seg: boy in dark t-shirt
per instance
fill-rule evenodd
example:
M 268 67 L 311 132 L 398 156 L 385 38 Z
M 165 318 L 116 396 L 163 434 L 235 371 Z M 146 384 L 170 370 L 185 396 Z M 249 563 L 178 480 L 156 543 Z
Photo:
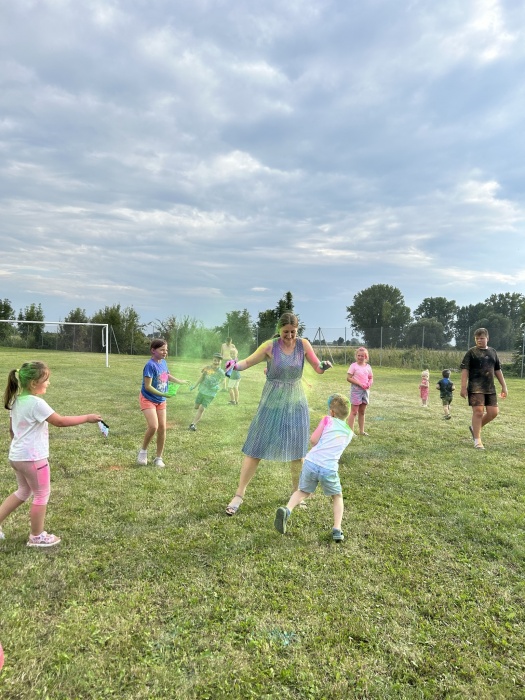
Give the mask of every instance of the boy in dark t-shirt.
M 485 449 L 481 440 L 481 428 L 498 416 L 499 411 L 494 376 L 498 379 L 501 386 L 500 397 L 504 399 L 508 394 L 506 383 L 502 373 L 499 359 L 496 352 L 493 348 L 488 347 L 489 334 L 485 328 L 479 328 L 474 332 L 475 346 L 469 349 L 465 355 L 461 364 L 461 397 L 467 398 L 472 409 L 472 422 L 469 428 L 474 442 L 474 447 L 478 449 Z

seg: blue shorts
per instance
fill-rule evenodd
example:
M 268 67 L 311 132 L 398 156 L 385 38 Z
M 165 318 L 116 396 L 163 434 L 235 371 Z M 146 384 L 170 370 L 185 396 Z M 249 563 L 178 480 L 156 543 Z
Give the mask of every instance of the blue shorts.
M 319 482 L 326 496 L 340 495 L 342 490 L 338 472 L 318 466 L 311 462 L 305 459 L 302 469 L 299 481 L 299 490 L 308 493 L 314 493 Z

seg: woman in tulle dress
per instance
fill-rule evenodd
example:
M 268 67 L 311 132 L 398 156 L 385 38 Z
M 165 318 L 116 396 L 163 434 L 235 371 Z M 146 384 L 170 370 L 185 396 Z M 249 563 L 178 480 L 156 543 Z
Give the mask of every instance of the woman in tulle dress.
M 309 414 L 306 396 L 302 384 L 302 376 L 305 358 L 318 374 L 323 374 L 332 364 L 318 359 L 309 341 L 298 337 L 298 319 L 294 314 L 287 312 L 280 317 L 277 328 L 279 336 L 265 342 L 248 358 L 232 363 L 235 370 L 242 371 L 266 360 L 268 369 L 259 407 L 250 427 L 242 451 L 245 455 L 242 464 L 239 485 L 233 498 L 225 510 L 228 515 L 235 515 L 243 501 L 247 486 L 254 475 L 261 459 L 276 461 L 290 462 L 293 490 L 297 489 L 303 459 L 308 449 L 309 437 Z

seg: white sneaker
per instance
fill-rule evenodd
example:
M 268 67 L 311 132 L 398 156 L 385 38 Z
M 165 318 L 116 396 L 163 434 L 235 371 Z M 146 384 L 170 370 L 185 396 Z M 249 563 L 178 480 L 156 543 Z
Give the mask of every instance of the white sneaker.
M 157 467 L 165 467 L 165 464 L 162 458 L 160 457 L 156 457 L 154 460 L 154 466 Z
M 49 534 L 45 531 L 36 536 L 30 535 L 27 544 L 28 547 L 51 547 L 60 543 L 61 539 L 53 534 Z
M 147 451 L 141 449 L 138 454 L 137 460 L 137 464 L 143 466 L 147 465 L 147 460 L 148 462 L 147 455 Z

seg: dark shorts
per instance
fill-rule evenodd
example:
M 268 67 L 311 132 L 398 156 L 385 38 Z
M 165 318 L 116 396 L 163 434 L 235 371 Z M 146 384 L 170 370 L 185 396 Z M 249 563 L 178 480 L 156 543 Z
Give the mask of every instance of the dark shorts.
M 448 397 L 441 397 L 442 403 L 444 405 L 450 405 L 452 401 L 452 397 L 450 396 L 446 396 Z
M 498 407 L 497 394 L 468 393 L 468 398 L 469 406 L 481 406 Z

